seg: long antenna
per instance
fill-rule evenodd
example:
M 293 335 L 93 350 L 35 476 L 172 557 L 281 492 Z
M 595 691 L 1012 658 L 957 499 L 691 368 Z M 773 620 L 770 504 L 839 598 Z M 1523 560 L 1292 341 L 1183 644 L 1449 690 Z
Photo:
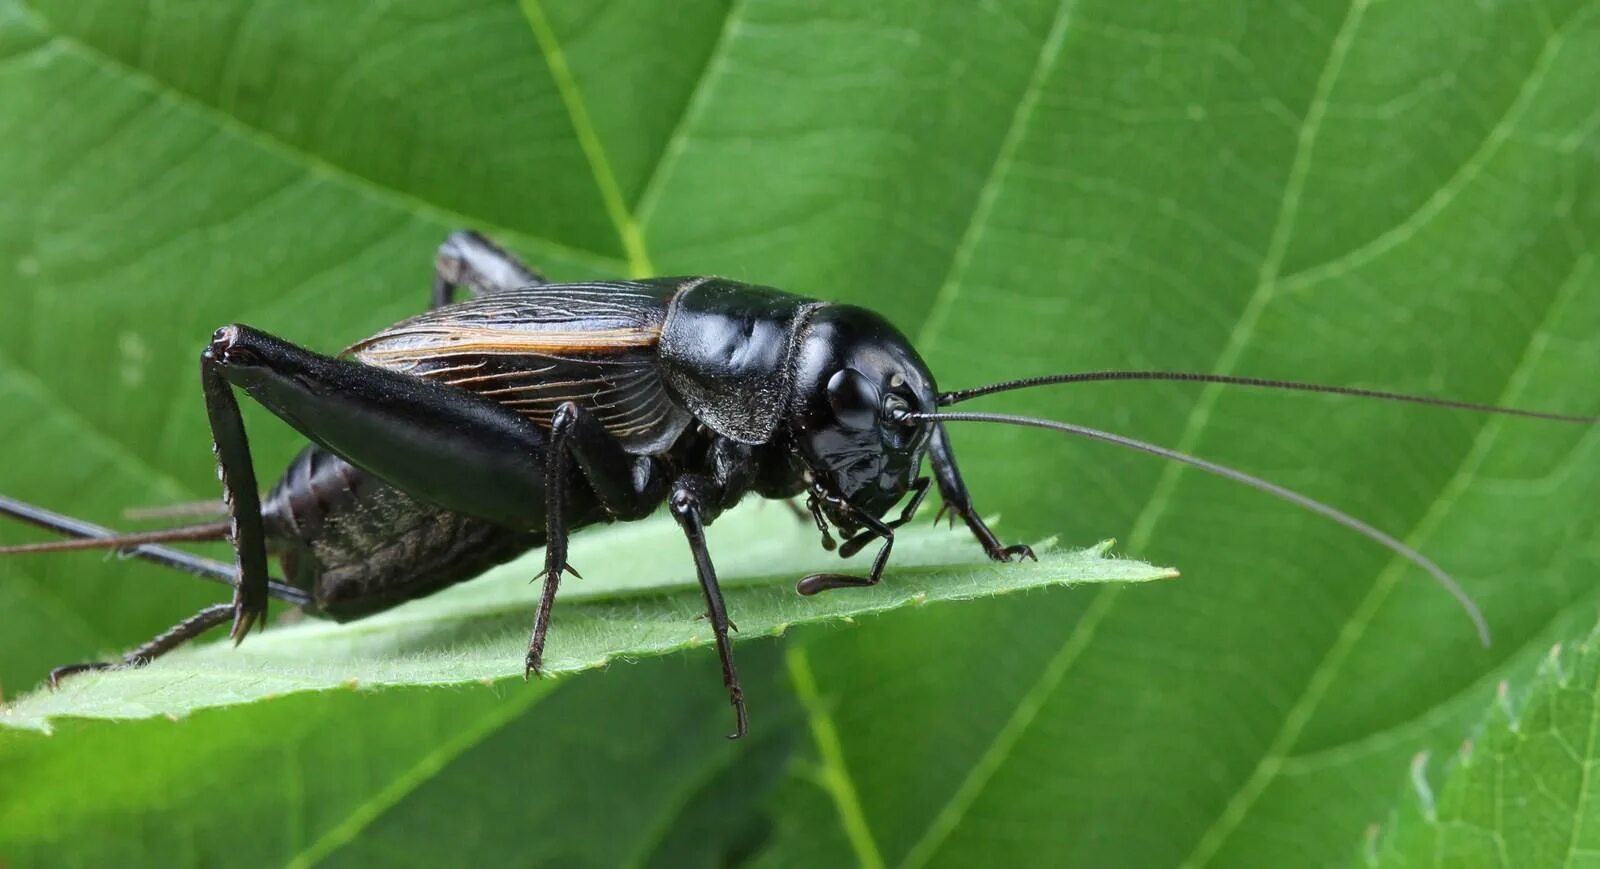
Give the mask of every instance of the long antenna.
M 897 417 L 909 421 L 966 421 L 999 423 L 1057 431 L 1104 442 L 1186 464 L 1280 498 L 1306 510 L 1319 514 L 1385 547 L 1428 572 L 1464 609 L 1476 628 L 1481 642 L 1487 647 L 1490 643 L 1490 632 L 1482 613 L 1456 580 L 1429 558 L 1396 538 L 1332 506 L 1242 471 L 1157 445 L 1105 431 L 1058 421 L 1006 414 L 973 412 L 949 412 L 927 413 L 906 412 Z
M 1358 397 L 1578 424 L 1600 424 L 1600 417 L 1564 414 L 1378 390 L 1317 384 L 1284 380 L 1190 372 L 1146 370 L 1105 370 L 1028 377 L 973 388 L 942 393 L 938 398 L 939 406 L 948 406 L 986 395 L 1046 385 L 1115 381 L 1158 381 L 1207 383 Z

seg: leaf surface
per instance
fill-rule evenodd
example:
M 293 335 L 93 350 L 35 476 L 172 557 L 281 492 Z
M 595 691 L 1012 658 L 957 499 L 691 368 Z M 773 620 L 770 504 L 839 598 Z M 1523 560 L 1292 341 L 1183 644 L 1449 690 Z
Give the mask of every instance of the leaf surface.
M 1419 547 L 1462 579 L 1490 619 L 1496 642 L 1479 649 L 1461 612 L 1418 571 L 1338 528 L 1208 476 L 1049 435 L 974 425 L 955 429 L 956 447 L 982 505 L 998 505 L 1024 535 L 1063 515 L 1066 540 L 1116 533 L 1140 556 L 1183 565 L 1185 581 L 1156 594 L 1108 589 L 1035 603 L 998 601 L 828 638 L 803 647 L 840 745 L 833 767 L 851 782 L 849 801 L 823 789 L 822 802 L 872 843 L 821 853 L 805 822 L 820 810 L 812 799 L 794 801 L 789 834 L 766 853 L 773 866 L 843 859 L 908 867 L 1016 863 L 1105 867 L 1344 865 L 1363 829 L 1390 809 L 1393 779 L 1416 751 L 1456 745 L 1472 728 L 1496 681 L 1526 675 L 1548 644 L 1588 629 L 1600 556 L 1600 437 L 1591 429 L 1520 423 L 1418 409 L 1233 390 L 1127 384 L 1015 393 L 972 405 L 1110 428 L 1244 468 L 1353 512 Z M 948 387 L 1054 371 L 1149 368 L 1291 377 L 1595 413 L 1600 362 L 1600 160 L 1592 101 L 1574 90 L 1600 73 L 1600 5 L 1583 1 L 1462 9 L 1442 20 L 1428 3 L 1358 1 L 1284 5 L 1040 4 L 989 72 L 1026 57 L 1033 70 L 987 92 L 1013 109 L 1000 148 L 967 157 L 986 179 L 928 316 L 910 331 Z
M 121 718 L 176 717 L 197 709 L 246 703 L 296 692 L 358 686 L 380 687 L 488 683 L 522 674 L 531 617 L 540 589 L 527 578 L 543 569 L 541 553 L 496 568 L 480 578 L 358 622 L 342 625 L 312 620 L 263 632 L 237 648 L 227 641 L 182 649 L 141 668 L 84 674 L 65 680 L 60 690 L 35 692 L 0 710 L 0 726 L 44 728 L 53 717 Z M 778 508 L 734 511 L 711 527 L 735 545 L 715 547 L 713 554 L 729 610 L 743 638 L 782 634 L 791 626 L 872 614 L 907 606 L 1079 583 L 1137 582 L 1176 576 L 1173 571 L 1105 557 L 1109 544 L 1074 552 L 1051 552 L 1046 541 L 1037 561 L 1001 566 L 990 563 L 964 530 L 920 527 L 899 536 L 895 570 L 878 586 L 802 599 L 791 588 L 795 577 L 838 568 L 837 558 L 822 560 L 813 529 Z M 662 654 L 712 643 L 692 560 L 679 553 L 682 532 L 666 517 L 575 535 L 568 562 L 582 567 L 586 579 L 567 579 L 545 655 L 545 672 L 552 675 L 602 667 L 615 658 Z
M 1592 773 L 1600 744 L 1600 645 L 1592 636 L 1578 648 L 1564 653 L 1560 646 L 1552 648 L 1534 678 L 1514 703 L 1504 682 L 1480 730 L 1451 757 L 1435 759 L 1423 754 L 1414 757 L 1406 794 L 1395 816 L 1381 832 L 1374 827 L 1365 860 L 1370 866 L 1579 866 L 1592 864 L 1600 854 L 1600 794 Z
M 0 438 L 0 491 L 114 525 L 123 506 L 215 496 L 192 362 L 212 328 L 238 319 L 329 351 L 421 307 L 432 247 L 463 223 L 492 232 L 557 277 L 711 272 L 875 307 L 914 339 L 947 389 L 1047 371 L 1156 367 L 1294 378 L 1600 412 L 1600 134 L 1590 82 L 1600 79 L 1600 4 L 1587 0 L 1440 7 L 1424 0 L 1309 0 L 1295 4 L 814 2 L 562 3 L 483 0 L 339 4 L 0 1 Z M 1463 580 L 1489 617 L 1496 643 L 1483 651 L 1459 611 L 1417 571 L 1318 519 L 1189 471 L 1036 432 L 954 426 L 955 445 L 982 510 L 1005 513 L 1008 539 L 1124 540 L 1134 556 L 1184 567 L 1182 583 L 1036 594 L 882 615 L 866 629 L 803 633 L 788 642 L 774 676 L 796 697 L 803 740 L 737 853 L 759 865 L 971 865 L 979 861 L 1091 866 L 1346 865 L 1367 826 L 1388 816 L 1410 757 L 1451 752 L 1477 725 L 1500 680 L 1522 685 L 1549 646 L 1595 624 L 1600 438 L 1591 430 L 1301 396 L 1129 383 L 998 396 L 972 406 L 1068 419 L 1191 450 L 1327 500 L 1416 545 Z M 83 557 L 0 562 L 0 682 L 12 698 L 53 664 L 133 645 L 216 594 L 135 564 Z M 290 697 L 296 709 L 346 703 L 339 728 L 404 733 L 406 707 L 383 696 L 450 698 L 492 688 Z M 227 827 L 203 819 L 216 800 L 171 798 L 198 826 L 142 838 L 144 862 L 166 864 L 189 843 L 208 856 Z M 419 809 L 459 820 L 500 805 L 500 795 L 429 789 L 459 767 L 444 758 L 413 792 Z M 68 755 L 94 734 L 275 709 L 269 702 L 195 717 L 6 736 Z M 461 728 L 509 768 L 524 765 L 483 709 L 460 702 Z M 706 690 L 704 651 L 639 666 L 685 690 Z M 248 420 L 263 468 L 282 466 L 294 440 L 259 414 Z M 395 775 L 333 755 L 314 774 L 383 790 Z M 385 809 L 361 829 L 373 848 L 404 834 Z M 43 803 L 63 830 L 95 808 L 64 798 Z M 127 773 L 184 792 L 155 758 Z M 631 708 L 615 668 L 571 681 L 616 684 L 615 709 Z M 621 721 L 588 725 L 595 743 L 632 735 Z M 581 769 L 544 782 L 553 790 L 585 787 Z M 540 703 L 509 721 L 552 727 Z M 430 831 L 470 839 L 466 823 Z
M 230 709 L 203 710 L 178 721 L 61 721 L 52 737 L 11 733 L 0 737 L 0 767 L 6 771 L 7 792 L 27 795 L 0 803 L 0 850 L 12 865 L 216 864 L 294 866 L 456 861 L 466 844 L 519 861 L 604 866 L 672 859 L 672 855 L 737 853 L 763 830 L 758 798 L 780 780 L 786 756 L 800 734 L 784 693 L 772 644 L 750 644 L 740 658 L 747 689 L 761 701 L 765 725 L 751 741 L 729 742 L 724 693 L 702 662 L 677 656 L 615 667 L 603 674 L 490 690 L 389 689 L 385 691 L 308 693 Z M 717 806 L 706 791 L 725 784 L 750 802 Z M 701 832 L 687 843 L 679 832 Z

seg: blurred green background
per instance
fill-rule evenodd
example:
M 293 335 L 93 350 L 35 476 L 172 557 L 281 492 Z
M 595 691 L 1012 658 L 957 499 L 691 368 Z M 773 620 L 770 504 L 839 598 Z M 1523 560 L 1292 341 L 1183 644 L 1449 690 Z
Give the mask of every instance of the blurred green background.
M 114 525 L 123 506 L 209 497 L 216 491 L 193 360 L 215 326 L 241 320 L 328 352 L 424 306 L 432 251 L 451 228 L 484 230 L 557 278 L 711 272 L 876 308 L 913 336 L 946 388 L 1067 369 L 1162 367 L 1367 385 L 1587 413 L 1600 412 L 1600 3 L 1589 0 L 1465 4 L 1409 0 L 1184 3 L 699 0 L 394 0 L 386 2 L 0 2 L 0 491 Z M 1181 582 L 932 607 L 740 647 L 763 726 L 743 743 L 723 741 L 726 711 L 709 651 L 629 664 L 550 684 L 301 695 L 169 721 L 63 724 L 54 736 L 0 732 L 0 862 L 15 865 L 433 865 L 469 860 L 518 865 L 1345 866 L 1406 798 L 1413 754 L 1447 755 L 1477 729 L 1501 680 L 1520 687 L 1548 648 L 1594 627 L 1600 440 L 1592 430 L 1328 399 L 1129 383 L 991 398 L 984 406 L 1066 419 L 1192 450 L 1330 501 L 1417 545 L 1461 579 L 1485 611 L 1497 640 L 1481 649 L 1463 613 L 1420 572 L 1345 531 L 1260 495 L 1143 457 L 1034 432 L 962 427 L 955 441 L 982 509 L 1002 513 L 1009 538 L 1120 539 L 1125 553 L 1183 569 Z M 218 592 L 146 567 L 89 556 L 0 561 L 0 684 L 8 697 L 32 689 L 51 665 L 133 645 Z M 264 473 L 288 459 L 296 441 L 257 412 L 250 417 Z

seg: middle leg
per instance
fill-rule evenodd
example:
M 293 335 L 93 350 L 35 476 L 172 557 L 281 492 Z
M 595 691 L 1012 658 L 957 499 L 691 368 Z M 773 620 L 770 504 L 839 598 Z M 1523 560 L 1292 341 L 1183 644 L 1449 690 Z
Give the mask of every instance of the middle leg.
M 694 558 L 698 578 L 707 607 L 706 615 L 710 622 L 719 656 L 725 685 L 736 716 L 736 730 L 729 738 L 740 738 L 748 732 L 748 719 L 742 688 L 733 659 L 729 634 L 730 622 L 714 567 L 706 543 L 703 519 L 707 504 L 717 504 L 721 499 L 715 483 L 708 478 L 697 475 L 686 475 L 677 481 L 668 500 L 670 511 L 684 533 Z
M 567 499 L 572 476 L 568 462 L 573 460 L 599 503 L 613 520 L 641 519 L 652 511 L 664 494 L 665 486 L 656 459 L 629 454 L 592 414 L 574 402 L 565 402 L 553 413 L 546 473 L 546 561 L 543 586 L 525 661 L 525 676 L 539 674 L 553 605 L 562 572 L 578 573 L 567 562 L 569 522 Z

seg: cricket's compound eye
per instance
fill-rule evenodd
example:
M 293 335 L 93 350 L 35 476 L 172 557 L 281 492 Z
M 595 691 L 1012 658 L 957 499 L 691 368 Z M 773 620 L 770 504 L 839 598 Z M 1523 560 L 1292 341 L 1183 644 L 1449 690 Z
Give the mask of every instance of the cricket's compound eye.
M 829 404 L 837 420 L 848 429 L 862 430 L 872 428 L 877 424 L 881 406 L 878 389 L 869 379 L 854 369 L 846 368 L 838 371 L 830 379 L 826 387 Z

